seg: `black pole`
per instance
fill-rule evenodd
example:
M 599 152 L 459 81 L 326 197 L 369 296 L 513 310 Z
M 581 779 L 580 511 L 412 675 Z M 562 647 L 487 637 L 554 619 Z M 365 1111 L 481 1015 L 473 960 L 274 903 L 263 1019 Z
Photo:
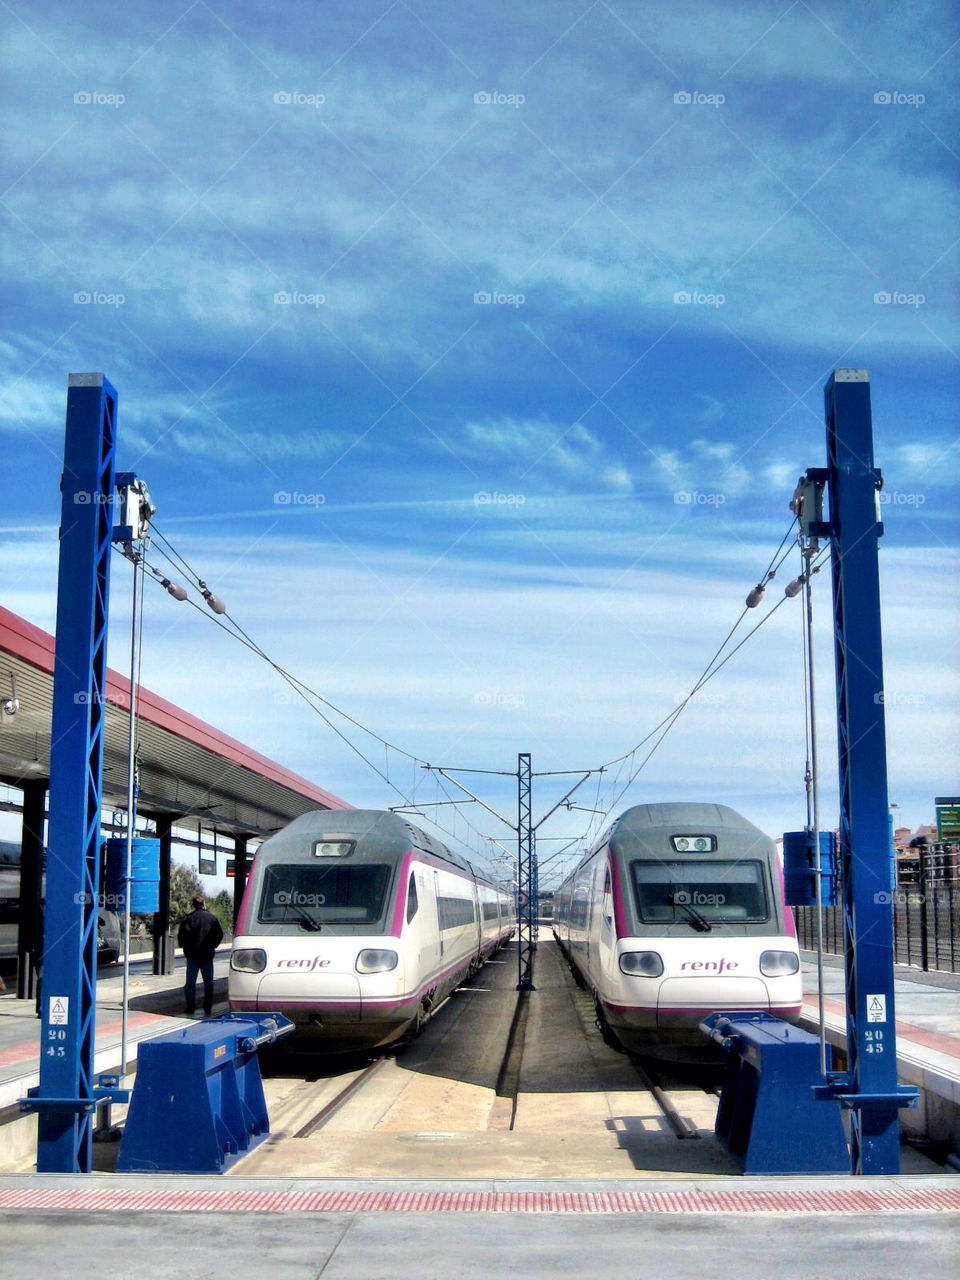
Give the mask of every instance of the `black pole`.
M 920 952 L 921 968 L 924 972 L 928 971 L 928 911 L 927 906 L 929 875 L 929 847 L 924 842 L 919 849 L 919 878 L 920 900 Z
M 246 884 L 248 869 L 247 846 L 249 836 L 234 836 L 235 851 L 234 856 L 234 898 L 233 921 L 235 929 Z
M 42 872 L 44 819 L 48 784 L 46 779 L 23 782 L 23 801 L 20 872 L 20 901 L 18 925 L 18 950 L 17 999 L 34 999 L 37 991 L 37 972 L 42 946 Z
M 171 860 L 173 815 L 160 813 L 156 818 L 157 835 L 160 841 L 159 878 L 159 896 L 158 911 L 154 913 L 153 934 L 153 961 L 152 972 L 156 975 L 167 975 L 173 971 L 172 956 L 167 953 L 167 937 L 170 925 Z

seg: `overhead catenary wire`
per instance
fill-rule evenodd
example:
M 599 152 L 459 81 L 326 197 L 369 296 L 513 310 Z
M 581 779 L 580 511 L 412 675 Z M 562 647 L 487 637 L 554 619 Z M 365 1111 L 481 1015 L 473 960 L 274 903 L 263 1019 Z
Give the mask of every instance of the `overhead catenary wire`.
M 246 631 L 215 596 L 213 604 L 207 584 L 172 543 L 154 523 L 151 528 L 162 545 L 155 545 L 157 551 L 177 573 L 185 572 L 206 603 L 206 608 L 187 596 L 188 603 L 264 661 L 286 682 L 365 765 L 409 806 L 415 806 L 418 772 L 422 769 L 432 772 L 436 783 L 435 795 L 443 794 L 454 809 L 454 820 L 462 818 L 468 830 L 482 842 L 492 839 L 472 824 L 460 806 L 443 784 L 436 766 L 395 744 L 329 700 L 274 660 Z M 673 725 L 699 690 L 711 680 L 776 611 L 787 597 L 782 597 L 729 652 L 724 653 L 752 606 L 746 604 L 688 693 L 674 709 L 664 717 L 628 751 L 596 767 L 583 770 L 584 776 L 567 794 L 567 798 L 596 773 L 597 791 L 592 819 L 585 834 L 570 841 L 570 845 L 587 841 L 593 828 L 600 827 L 663 742 Z M 383 767 L 377 764 L 332 720 L 328 711 L 384 747 Z M 763 587 L 774 578 L 791 550 L 788 544 L 796 519 L 789 526 L 753 591 L 762 594 Z M 413 763 L 414 784 L 409 794 L 390 777 L 390 751 Z M 169 591 L 172 584 L 151 564 L 150 570 Z M 432 824 L 449 835 L 455 834 L 443 824 L 431 818 Z M 637 755 L 652 739 L 656 739 L 638 764 Z M 468 771 L 514 776 L 497 769 Z M 610 780 L 606 794 L 602 794 L 605 773 Z
M 212 594 L 203 579 L 154 524 L 153 529 L 164 545 L 156 549 L 178 573 L 185 572 L 212 612 L 187 595 L 186 602 L 269 665 L 305 702 L 349 749 L 410 807 L 414 806 L 415 786 L 409 795 L 389 777 L 389 752 L 393 751 L 420 767 L 429 767 L 426 761 L 385 738 L 333 703 L 290 672 L 268 654 L 248 633 L 216 596 L 216 608 L 211 603 Z M 383 769 L 363 751 L 324 711 L 324 706 L 383 746 L 385 759 Z M 451 800 L 457 816 L 461 817 L 468 830 L 481 841 L 487 838 L 460 809 L 457 803 Z M 432 826 L 457 840 L 456 830 L 431 817 Z M 158 571 L 151 568 L 154 576 L 162 578 Z M 477 847 L 476 852 L 482 857 L 482 850 Z

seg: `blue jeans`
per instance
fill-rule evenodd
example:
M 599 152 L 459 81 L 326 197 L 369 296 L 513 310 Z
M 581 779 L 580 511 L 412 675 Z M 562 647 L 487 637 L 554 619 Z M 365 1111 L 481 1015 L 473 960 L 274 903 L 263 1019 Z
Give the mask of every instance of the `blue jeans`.
M 213 958 L 205 961 L 200 961 L 186 957 L 186 979 L 184 988 L 187 1014 L 192 1015 L 196 1007 L 196 988 L 198 973 L 202 976 L 203 981 L 204 1009 L 205 1016 L 211 1016 L 213 999 L 214 969 L 214 963 Z

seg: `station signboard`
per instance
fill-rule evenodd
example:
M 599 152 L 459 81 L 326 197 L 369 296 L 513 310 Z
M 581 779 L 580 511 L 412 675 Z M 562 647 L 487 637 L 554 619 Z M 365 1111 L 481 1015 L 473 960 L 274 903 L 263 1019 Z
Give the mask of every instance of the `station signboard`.
M 960 797 L 936 797 L 935 801 L 937 821 L 937 837 L 940 842 L 960 839 Z

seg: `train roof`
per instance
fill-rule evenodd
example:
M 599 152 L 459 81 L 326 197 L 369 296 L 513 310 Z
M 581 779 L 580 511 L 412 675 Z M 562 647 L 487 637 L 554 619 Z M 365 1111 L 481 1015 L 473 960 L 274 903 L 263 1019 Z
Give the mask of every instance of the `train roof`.
M 617 851 L 620 843 L 635 838 L 649 837 L 659 833 L 676 834 L 691 834 L 696 832 L 715 833 L 720 830 L 743 833 L 753 840 L 761 839 L 772 843 L 769 836 L 736 811 L 725 805 L 712 803 L 677 801 L 634 806 L 624 812 L 607 828 L 580 862 L 577 869 L 592 858 L 598 850 L 608 843 Z
M 467 860 L 399 815 L 387 810 L 350 809 L 341 811 L 317 810 L 301 815 L 263 843 L 258 851 L 273 857 L 288 854 L 301 847 L 305 840 L 335 840 L 339 838 L 365 838 L 378 842 L 382 853 L 401 856 L 413 846 L 484 880 L 488 878 L 477 872 Z
M 747 819 L 727 805 L 699 802 L 666 802 L 635 806 L 625 811 L 614 823 L 609 835 L 647 832 L 657 829 L 668 829 L 673 833 L 680 833 L 682 829 L 704 828 L 708 832 L 716 829 L 737 830 L 766 835 Z

